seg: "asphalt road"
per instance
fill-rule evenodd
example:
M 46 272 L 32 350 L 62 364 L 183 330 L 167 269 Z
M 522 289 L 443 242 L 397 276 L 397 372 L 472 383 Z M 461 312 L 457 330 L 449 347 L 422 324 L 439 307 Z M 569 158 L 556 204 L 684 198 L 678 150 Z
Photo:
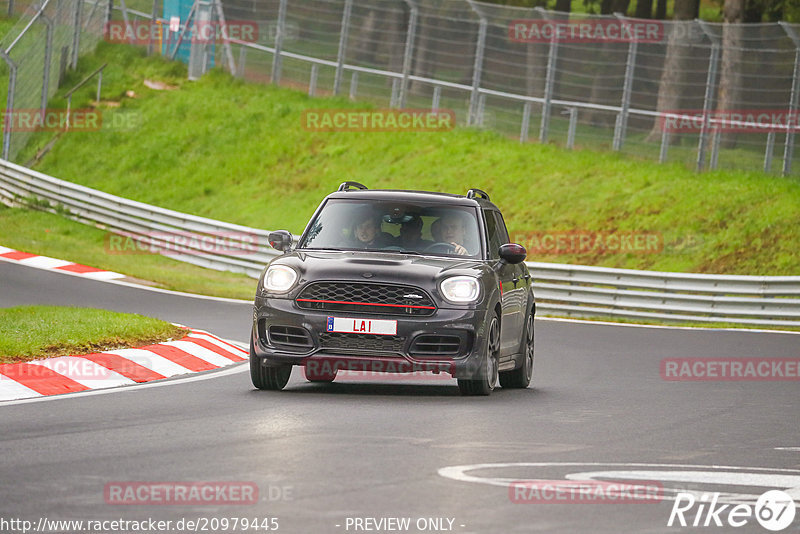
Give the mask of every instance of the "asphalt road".
M 278 518 L 278 532 L 303 533 L 372 532 L 658 532 L 699 531 L 692 527 L 667 526 L 674 502 L 588 504 L 581 502 L 553 504 L 511 502 L 507 481 L 566 477 L 663 480 L 664 487 L 721 493 L 731 502 L 753 502 L 742 496 L 791 487 L 800 505 L 800 391 L 797 381 L 677 382 L 661 380 L 659 363 L 668 357 L 800 357 L 800 335 L 745 332 L 643 328 L 546 321 L 536 321 L 537 347 L 533 389 L 495 392 L 488 398 L 460 398 L 455 381 L 434 376 L 403 379 L 373 377 L 327 385 L 307 384 L 296 368 L 285 392 L 254 391 L 245 365 L 204 376 L 205 380 L 171 380 L 158 387 L 136 386 L 99 395 L 77 395 L 40 402 L 0 405 L 0 532 L 20 532 L 2 520 L 159 520 L 176 522 L 182 519 Z M 94 281 L 0 262 L 0 307 L 32 303 L 69 304 L 143 313 L 201 328 L 230 339 L 247 342 L 251 304 L 189 298 Z M 128 482 L 236 482 L 258 487 L 257 504 L 123 505 L 106 503 L 104 489 Z M 702 532 L 768 532 L 752 518 L 743 528 L 707 527 Z M 409 518 L 409 528 L 393 523 L 372 523 L 367 518 Z M 472 470 L 443 468 L 476 464 L 499 464 Z M 800 516 L 784 532 L 800 532 Z M 609 470 L 625 472 L 614 475 L 590 474 Z M 99 532 L 134 531 L 108 528 Z

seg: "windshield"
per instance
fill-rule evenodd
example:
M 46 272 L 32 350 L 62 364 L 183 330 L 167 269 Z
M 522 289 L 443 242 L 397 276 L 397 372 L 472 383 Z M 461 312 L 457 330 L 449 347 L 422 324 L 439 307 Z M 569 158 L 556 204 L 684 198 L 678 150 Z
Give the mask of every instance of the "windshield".
M 361 250 L 414 253 L 428 255 L 479 258 L 481 249 L 481 239 L 475 210 L 467 207 L 432 205 L 434 204 L 384 201 L 360 201 L 344 199 L 329 199 L 311 223 L 298 248 L 311 249 Z

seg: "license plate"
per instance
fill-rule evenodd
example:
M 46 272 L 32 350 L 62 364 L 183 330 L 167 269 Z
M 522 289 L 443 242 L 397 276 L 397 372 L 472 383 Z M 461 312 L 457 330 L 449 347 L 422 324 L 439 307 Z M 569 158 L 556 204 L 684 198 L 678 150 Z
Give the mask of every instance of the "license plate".
M 332 317 L 327 317 L 327 332 L 334 332 L 364 334 L 391 335 L 396 335 L 397 327 L 397 320 L 370 319 L 356 318 Z

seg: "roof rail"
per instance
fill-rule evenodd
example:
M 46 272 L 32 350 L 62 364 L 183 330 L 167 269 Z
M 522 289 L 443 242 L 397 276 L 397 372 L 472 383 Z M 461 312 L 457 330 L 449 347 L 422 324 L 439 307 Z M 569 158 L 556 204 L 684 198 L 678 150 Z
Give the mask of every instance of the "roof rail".
M 488 201 L 491 200 L 489 196 L 484 190 L 473 188 L 468 190 L 466 197 L 470 199 L 478 197 L 482 198 Z
M 347 191 L 352 188 L 362 190 L 368 189 L 366 186 L 358 182 L 352 181 L 346 181 L 341 183 L 337 191 Z

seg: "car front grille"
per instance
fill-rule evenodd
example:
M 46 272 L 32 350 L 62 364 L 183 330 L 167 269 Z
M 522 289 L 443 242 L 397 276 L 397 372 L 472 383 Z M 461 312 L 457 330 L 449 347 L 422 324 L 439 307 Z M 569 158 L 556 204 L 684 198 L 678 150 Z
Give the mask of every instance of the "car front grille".
M 322 332 L 318 334 L 320 342 L 320 348 L 324 350 L 367 351 L 371 351 L 377 353 L 391 353 L 396 354 L 402 351 L 405 339 L 403 336 L 391 335 L 358 334 L 331 332 Z
M 421 335 L 415 338 L 408 352 L 413 356 L 418 357 L 452 356 L 458 354 L 461 348 L 461 341 L 458 336 L 442 335 Z
M 296 300 L 298 306 L 304 309 L 343 312 L 362 312 L 371 314 L 424 316 L 433 314 L 436 308 L 430 296 L 421 289 L 410 286 L 374 283 L 314 282 L 305 287 Z

